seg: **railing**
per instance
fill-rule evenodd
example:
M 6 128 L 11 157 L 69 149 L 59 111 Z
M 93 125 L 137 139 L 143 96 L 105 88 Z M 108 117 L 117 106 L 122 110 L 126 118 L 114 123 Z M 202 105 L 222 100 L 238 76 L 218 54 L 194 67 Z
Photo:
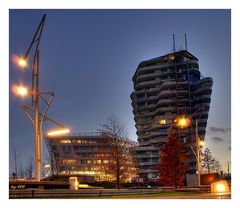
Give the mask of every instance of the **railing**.
M 205 85 L 207 86 L 202 86 L 197 89 L 198 90 L 193 91 L 194 94 L 200 93 L 199 94 L 203 92 L 204 91 L 212 91 L 212 86 L 211 86 Z
M 98 132 L 85 132 L 81 133 L 72 133 L 68 134 L 69 136 L 74 137 L 78 137 L 93 136 L 98 136 L 102 135 Z
M 155 162 L 151 161 L 149 162 L 139 162 L 139 165 L 142 166 L 151 165 L 155 165 L 159 164 L 159 162 Z
M 136 84 L 136 87 L 143 86 L 144 86 L 147 85 L 145 86 L 149 85 L 153 85 L 158 83 L 158 81 L 154 80 L 152 81 L 147 81 L 141 82 Z
M 63 136 L 61 135 L 57 135 L 53 137 L 50 137 L 55 139 L 58 138 L 71 139 L 83 137 L 97 137 L 101 135 L 99 132 L 84 132 L 82 133 L 70 133 Z M 51 138 L 46 135 L 45 136 L 45 137 L 46 138 Z
M 148 154 L 150 155 L 146 154 L 136 154 L 136 158 L 154 158 L 159 157 L 159 154 Z
M 156 173 L 159 171 L 155 169 L 142 169 L 144 170 L 139 170 L 139 173 Z
M 141 147 L 137 147 L 136 151 L 137 149 L 137 151 L 146 150 L 158 150 L 159 148 L 160 147 L 148 146 L 144 146 L 146 147 L 143 146 Z
M 163 189 L 159 188 L 151 189 L 150 188 L 146 189 L 143 188 L 139 189 L 122 189 L 118 190 L 110 189 L 102 189 L 102 187 L 94 187 L 92 188 L 83 188 L 78 190 L 60 189 L 51 190 L 41 189 L 35 189 L 15 190 L 10 190 L 9 193 L 9 197 L 10 199 L 21 198 L 89 198 L 93 197 L 96 198 L 104 196 L 110 196 L 123 195 L 121 196 L 128 195 L 132 195 L 142 193 L 140 194 L 149 193 L 157 193 L 161 191 Z

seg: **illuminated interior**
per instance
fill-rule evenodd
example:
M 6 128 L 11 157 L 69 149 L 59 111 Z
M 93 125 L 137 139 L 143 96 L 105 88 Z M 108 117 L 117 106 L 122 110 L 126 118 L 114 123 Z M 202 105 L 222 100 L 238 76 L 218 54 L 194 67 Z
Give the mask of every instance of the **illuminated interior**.
M 71 175 L 90 176 L 94 177 L 94 181 L 112 181 L 116 180 L 109 168 L 110 166 L 114 165 L 114 161 L 112 160 L 111 150 L 104 138 L 97 136 L 73 136 L 69 135 L 65 136 L 50 136 L 47 140 L 48 145 L 51 152 L 50 154 L 54 156 L 57 162 L 58 166 L 58 174 L 63 175 Z M 132 159 L 128 158 L 128 154 L 122 154 L 126 156 L 126 160 L 130 165 Z M 121 180 L 125 181 L 130 180 L 130 175 Z M 131 147 L 132 144 L 128 144 L 127 146 Z M 136 170 L 131 170 L 133 173 Z

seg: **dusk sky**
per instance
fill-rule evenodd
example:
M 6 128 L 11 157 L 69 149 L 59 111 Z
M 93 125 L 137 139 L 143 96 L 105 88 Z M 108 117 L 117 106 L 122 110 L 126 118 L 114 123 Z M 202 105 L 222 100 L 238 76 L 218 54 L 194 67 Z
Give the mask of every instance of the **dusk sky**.
M 43 14 L 47 15 L 40 47 L 40 90 L 45 91 L 53 91 L 56 95 L 47 115 L 70 128 L 72 132 L 94 132 L 111 116 L 116 116 L 127 127 L 130 139 L 137 140 L 135 125 L 133 117 L 130 95 L 133 90 L 132 77 L 138 65 L 142 61 L 164 55 L 172 51 L 172 34 L 175 34 L 177 49 L 184 48 L 184 33 L 187 33 L 188 45 L 188 50 L 199 59 L 200 71 L 204 77 L 212 77 L 214 82 L 205 145 L 222 164 L 224 171 L 226 171 L 227 161 L 231 161 L 231 43 L 231 15 L 230 10 L 10 10 L 9 41 L 9 55 L 24 55 L 30 43 Z M 22 104 L 30 104 L 30 99 L 20 99 L 10 92 L 9 102 L 10 160 L 10 174 L 12 166 L 11 148 L 15 146 L 19 153 L 19 157 L 25 163 L 34 153 L 34 128 L 21 108 Z M 31 87 L 31 72 L 30 68 L 26 70 L 18 69 L 10 60 L 9 78 L 10 89 L 13 84 L 20 83 L 26 83 Z M 46 122 L 43 130 L 57 127 Z

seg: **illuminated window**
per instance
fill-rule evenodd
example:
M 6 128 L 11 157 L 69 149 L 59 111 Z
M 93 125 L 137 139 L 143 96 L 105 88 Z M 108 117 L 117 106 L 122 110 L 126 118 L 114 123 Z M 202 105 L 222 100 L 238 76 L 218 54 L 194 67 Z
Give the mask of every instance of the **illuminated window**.
M 71 143 L 71 140 L 66 140 L 68 139 L 63 140 L 63 139 L 58 142 L 60 143 Z
M 176 58 L 175 57 L 174 55 L 169 55 L 168 59 L 172 61 Z
M 64 165 L 75 164 L 76 164 L 77 161 L 72 159 L 68 159 L 70 160 L 62 160 L 62 162 Z
M 166 124 L 166 119 L 161 119 L 160 121 L 159 119 L 159 124 L 162 125 Z

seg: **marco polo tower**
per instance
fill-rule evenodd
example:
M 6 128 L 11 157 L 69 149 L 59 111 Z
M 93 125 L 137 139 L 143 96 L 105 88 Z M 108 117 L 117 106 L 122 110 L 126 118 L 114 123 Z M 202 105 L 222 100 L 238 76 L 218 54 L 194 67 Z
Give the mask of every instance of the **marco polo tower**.
M 134 90 L 131 95 L 132 104 L 139 145 L 136 154 L 139 166 L 139 176 L 145 180 L 152 181 L 157 180 L 158 172 L 159 157 L 161 153 L 159 150 L 164 144 L 166 140 L 169 128 L 174 122 L 175 118 L 183 115 L 191 118 L 191 127 L 178 130 L 178 138 L 188 146 L 187 153 L 190 157 L 189 162 L 189 173 L 196 173 L 196 159 L 190 147 L 194 146 L 196 130 L 197 129 L 199 137 L 204 141 L 210 105 L 213 81 L 211 77 L 204 77 L 199 70 L 198 58 L 186 50 L 180 50 L 159 57 L 144 61 L 139 64 L 133 77 Z M 196 118 L 198 121 L 198 125 L 196 129 L 195 123 Z

